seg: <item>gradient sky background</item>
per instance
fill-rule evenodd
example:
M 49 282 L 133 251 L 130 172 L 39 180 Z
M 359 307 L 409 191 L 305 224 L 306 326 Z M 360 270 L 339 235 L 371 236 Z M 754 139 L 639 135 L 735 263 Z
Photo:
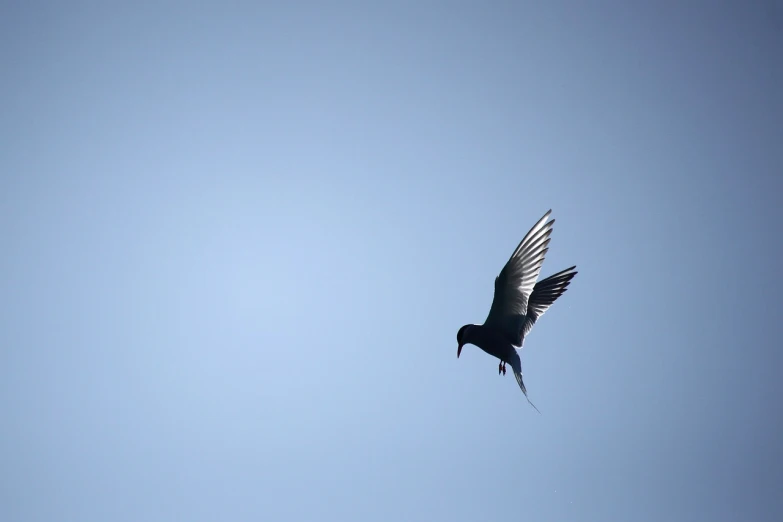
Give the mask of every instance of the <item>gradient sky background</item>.
M 6 522 L 228 520 L 426 521 L 499 520 L 770 521 L 783 519 L 783 361 L 780 272 L 783 178 L 783 9 L 780 2 L 548 2 L 418 2 L 3 2 L 0 12 L 0 239 L 0 519 Z M 576 264 L 580 274 L 527 338 L 522 360 L 528 390 L 541 415 L 528 406 L 511 375 L 497 376 L 497 360 L 470 346 L 456 359 L 456 332 L 464 323 L 484 321 L 491 302 L 494 278 L 526 231 L 550 207 L 557 222 L 542 276 Z

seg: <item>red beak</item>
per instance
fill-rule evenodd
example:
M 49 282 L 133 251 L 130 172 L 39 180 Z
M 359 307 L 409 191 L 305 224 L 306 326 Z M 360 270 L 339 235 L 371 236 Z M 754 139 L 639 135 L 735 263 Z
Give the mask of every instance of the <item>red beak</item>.
M 463 345 L 464 344 L 459 344 L 458 346 L 457 357 L 459 358 Z

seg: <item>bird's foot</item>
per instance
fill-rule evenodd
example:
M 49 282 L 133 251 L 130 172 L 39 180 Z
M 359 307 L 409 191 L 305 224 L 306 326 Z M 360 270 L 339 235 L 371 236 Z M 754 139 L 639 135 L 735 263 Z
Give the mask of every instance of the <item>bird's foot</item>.
M 503 370 L 502 365 L 503 367 L 502 362 L 500 363 L 499 364 L 499 372 L 498 370 L 499 376 Z
M 502 372 L 504 376 L 506 373 L 506 366 L 505 361 L 502 365 Z

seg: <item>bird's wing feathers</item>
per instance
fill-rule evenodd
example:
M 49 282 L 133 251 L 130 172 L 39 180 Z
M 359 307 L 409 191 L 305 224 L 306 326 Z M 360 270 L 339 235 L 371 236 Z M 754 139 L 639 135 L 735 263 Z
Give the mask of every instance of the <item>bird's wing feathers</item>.
M 511 366 L 516 380 L 519 386 L 526 398 L 530 405 L 539 413 L 541 412 L 538 409 L 530 400 L 527 394 L 526 388 L 523 381 L 522 374 L 521 363 L 520 359 L 516 350 L 514 352 L 509 361 L 508 361 Z
M 530 230 L 524 237 L 496 279 L 493 301 L 489 314 L 484 324 L 494 328 L 503 333 L 510 342 L 516 346 L 521 345 L 523 328 L 528 308 L 528 301 L 540 272 L 547 251 L 554 220 L 547 221 L 551 213 L 550 209 Z M 521 386 L 521 376 L 518 380 Z
M 576 266 L 572 267 L 552 275 L 536 283 L 533 291 L 528 300 L 527 312 L 525 318 L 522 329 L 522 339 L 528 334 L 536 322 L 538 318 L 542 316 L 555 301 L 559 297 L 566 291 L 572 279 L 578 272 L 575 270 Z

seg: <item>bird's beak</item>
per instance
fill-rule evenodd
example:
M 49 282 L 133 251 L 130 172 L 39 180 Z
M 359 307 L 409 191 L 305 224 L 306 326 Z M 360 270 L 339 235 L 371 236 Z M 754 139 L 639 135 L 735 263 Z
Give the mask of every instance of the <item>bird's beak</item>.
M 464 344 L 458 344 L 458 346 L 457 357 L 459 358 L 463 345 Z

